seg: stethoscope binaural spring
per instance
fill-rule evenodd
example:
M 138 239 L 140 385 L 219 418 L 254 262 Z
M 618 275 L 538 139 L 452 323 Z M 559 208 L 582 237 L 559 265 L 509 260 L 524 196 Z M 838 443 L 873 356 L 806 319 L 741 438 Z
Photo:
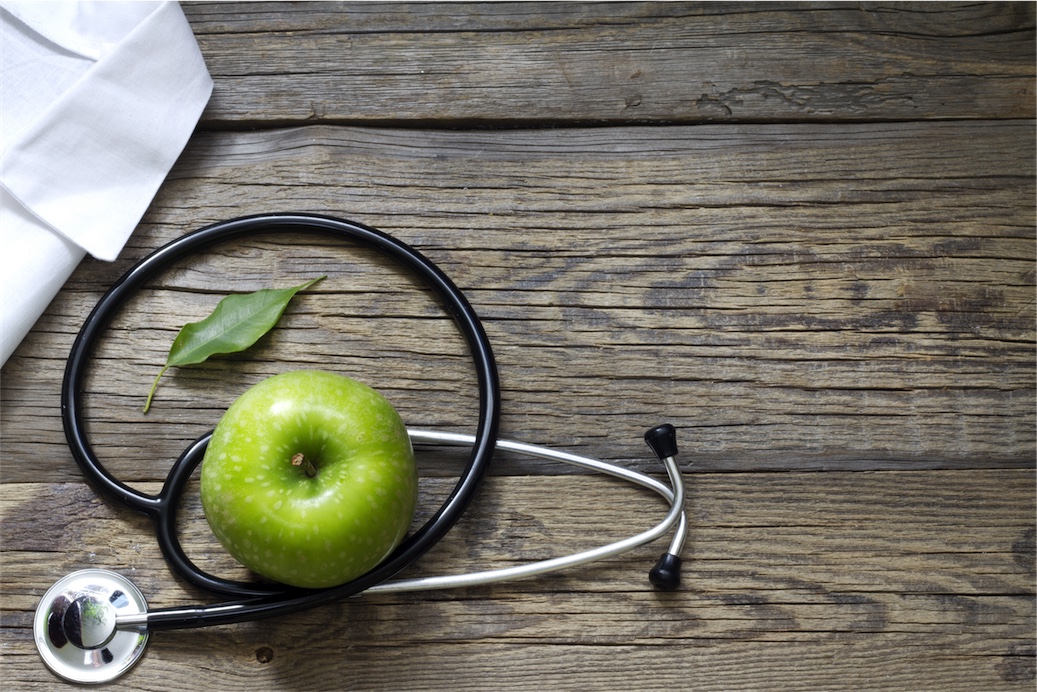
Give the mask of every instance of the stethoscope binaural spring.
M 80 329 L 67 361 L 61 396 L 62 419 L 69 447 L 84 476 L 100 493 L 151 518 L 162 553 L 174 572 L 189 583 L 232 600 L 221 604 L 148 610 L 143 594 L 124 576 L 107 570 L 87 569 L 67 575 L 48 590 L 36 611 L 33 634 L 44 662 L 56 674 L 69 681 L 87 683 L 111 681 L 129 669 L 141 656 L 151 631 L 203 627 L 247 621 L 303 610 L 366 592 L 411 591 L 472 586 L 547 573 L 616 555 L 659 538 L 677 526 L 669 547 L 649 574 L 654 586 L 670 590 L 679 586 L 680 554 L 686 535 L 683 480 L 675 460 L 677 452 L 674 426 L 662 425 L 647 431 L 645 438 L 667 469 L 669 486 L 645 474 L 611 464 L 542 447 L 498 439 L 501 389 L 493 353 L 480 319 L 459 289 L 434 263 L 405 243 L 370 227 L 326 216 L 307 214 L 265 214 L 222 222 L 190 233 L 153 252 L 122 276 L 99 301 Z M 248 235 L 279 232 L 309 232 L 333 236 L 383 252 L 423 279 L 443 303 L 467 343 L 475 367 L 480 403 L 475 435 L 409 429 L 413 443 L 471 446 L 470 458 L 450 494 L 431 518 L 373 570 L 346 584 L 322 590 L 301 590 L 280 585 L 229 580 L 202 571 L 185 553 L 176 534 L 177 505 L 191 475 L 201 461 L 211 433 L 196 439 L 173 464 L 157 496 L 136 491 L 115 478 L 97 457 L 86 435 L 81 397 L 89 357 L 112 317 L 138 288 L 172 263 L 218 243 Z M 497 449 L 568 463 L 623 479 L 657 492 L 670 505 L 667 514 L 656 526 L 626 539 L 575 554 L 515 567 L 466 574 L 389 581 L 443 538 L 466 510 Z

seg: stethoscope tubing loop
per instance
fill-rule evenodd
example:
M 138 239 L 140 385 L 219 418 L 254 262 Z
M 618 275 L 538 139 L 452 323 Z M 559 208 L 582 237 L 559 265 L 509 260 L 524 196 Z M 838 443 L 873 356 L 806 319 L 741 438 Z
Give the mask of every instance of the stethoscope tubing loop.
M 66 365 L 61 392 L 62 419 L 69 447 L 84 476 L 102 493 L 120 503 L 150 516 L 155 522 L 160 546 L 175 572 L 190 583 L 218 594 L 260 600 L 252 604 L 247 617 L 241 617 L 233 607 L 208 613 L 206 624 L 218 624 L 258 618 L 310 607 L 358 593 L 393 576 L 431 548 L 462 515 L 493 458 L 499 426 L 500 408 L 500 383 L 493 352 L 481 321 L 461 291 L 436 265 L 412 247 L 380 231 L 360 224 L 320 215 L 291 213 L 244 217 L 207 226 L 179 238 L 151 253 L 127 272 L 106 292 L 87 318 L 74 343 Z M 312 232 L 339 237 L 386 253 L 423 279 L 441 301 L 465 339 L 474 364 L 479 393 L 479 417 L 469 461 L 449 496 L 427 522 L 409 537 L 378 567 L 350 583 L 285 599 L 285 595 L 300 593 L 285 587 L 237 582 L 208 575 L 191 562 L 179 545 L 175 532 L 176 504 L 190 474 L 200 461 L 209 435 L 197 439 L 173 465 L 159 495 L 148 495 L 128 486 L 112 475 L 97 457 L 86 435 L 81 398 L 89 358 L 114 315 L 145 282 L 178 260 L 218 243 L 246 236 L 280 231 Z M 152 628 L 194 626 L 181 619 L 180 624 L 154 610 L 147 624 Z

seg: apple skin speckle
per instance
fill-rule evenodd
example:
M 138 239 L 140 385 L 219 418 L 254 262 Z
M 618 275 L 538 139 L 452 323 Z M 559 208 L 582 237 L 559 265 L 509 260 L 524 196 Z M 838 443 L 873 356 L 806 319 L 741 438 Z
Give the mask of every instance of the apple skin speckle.
M 303 588 L 324 588 L 347 582 L 374 568 L 402 541 L 413 520 L 417 499 L 417 471 L 406 426 L 390 403 L 376 391 L 352 379 L 323 371 L 303 370 L 272 376 L 249 389 L 229 408 L 215 429 L 201 466 L 201 497 L 206 517 L 219 542 L 243 565 L 268 579 Z M 313 476 L 290 461 L 300 451 L 317 470 Z M 257 478 L 265 487 L 276 491 L 255 492 Z

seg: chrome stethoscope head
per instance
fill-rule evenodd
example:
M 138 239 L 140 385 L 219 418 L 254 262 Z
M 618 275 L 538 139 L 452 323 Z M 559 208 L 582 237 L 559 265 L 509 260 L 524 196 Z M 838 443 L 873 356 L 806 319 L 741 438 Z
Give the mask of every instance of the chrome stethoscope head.
M 67 575 L 54 584 L 42 598 L 35 615 L 33 628 L 35 643 L 45 663 L 56 675 L 70 682 L 83 683 L 99 683 L 111 680 L 121 675 L 134 665 L 144 652 L 149 636 L 147 627 L 121 627 L 120 618 L 147 614 L 147 604 L 142 594 L 132 582 L 116 572 L 100 569 L 86 569 Z

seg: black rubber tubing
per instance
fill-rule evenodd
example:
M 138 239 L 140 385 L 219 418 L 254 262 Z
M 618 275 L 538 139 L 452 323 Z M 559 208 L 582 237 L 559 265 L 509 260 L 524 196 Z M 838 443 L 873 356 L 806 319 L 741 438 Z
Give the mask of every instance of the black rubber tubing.
M 460 289 L 431 261 L 405 243 L 371 227 L 333 217 L 299 213 L 273 213 L 239 218 L 211 225 L 178 238 L 147 256 L 122 276 L 99 301 L 82 326 L 69 355 L 62 384 L 61 409 L 66 438 L 76 463 L 97 492 L 149 516 L 155 524 L 158 543 L 172 570 L 187 582 L 212 593 L 239 599 L 232 604 L 187 608 L 177 607 L 151 611 L 148 616 L 148 629 L 176 629 L 242 622 L 303 610 L 352 596 L 386 580 L 414 562 L 447 534 L 468 507 L 493 457 L 499 427 L 500 387 L 495 359 L 482 323 Z M 189 446 L 172 466 L 159 495 L 149 495 L 130 488 L 112 475 L 96 456 L 85 433 L 81 395 L 89 359 L 99 339 L 118 310 L 147 281 L 177 261 L 222 242 L 246 236 L 281 232 L 304 232 L 324 234 L 359 243 L 389 255 L 420 278 L 438 295 L 466 342 L 475 366 L 480 400 L 478 424 L 470 458 L 451 493 L 438 510 L 421 528 L 406 538 L 388 558 L 366 574 L 344 585 L 318 590 L 302 590 L 279 585 L 228 580 L 204 572 L 187 557 L 176 535 L 176 508 L 190 475 L 201 461 L 212 432 L 206 433 Z M 224 606 L 241 604 L 245 607 L 223 610 Z

